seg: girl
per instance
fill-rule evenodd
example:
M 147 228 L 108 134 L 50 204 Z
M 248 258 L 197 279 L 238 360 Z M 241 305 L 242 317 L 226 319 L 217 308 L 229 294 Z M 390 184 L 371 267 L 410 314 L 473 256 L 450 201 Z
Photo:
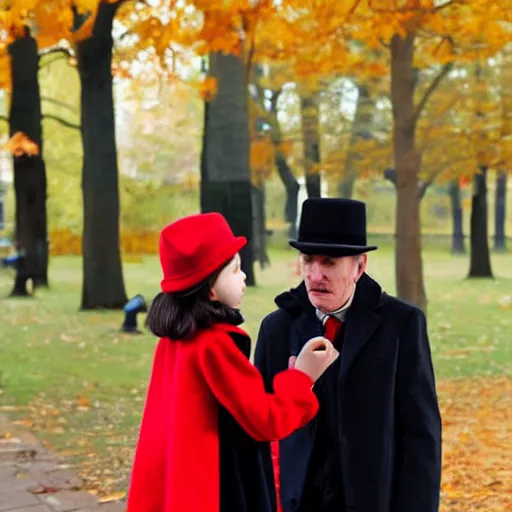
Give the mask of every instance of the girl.
M 319 338 L 309 339 L 292 367 L 275 376 L 273 394 L 266 393 L 259 371 L 249 362 L 250 338 L 238 325 L 244 321 L 238 309 L 245 290 L 245 274 L 241 271 L 239 252 L 246 243 L 245 237 L 235 237 L 223 216 L 216 212 L 186 217 L 164 228 L 160 237 L 160 260 L 163 272 L 162 291 L 153 301 L 146 320 L 147 326 L 160 339 L 156 349 L 136 451 L 128 496 L 127 512 L 274 512 L 276 508 L 273 481 L 267 481 L 259 451 L 260 443 L 281 439 L 311 421 L 319 408 L 312 386 L 339 354 L 327 339 Z

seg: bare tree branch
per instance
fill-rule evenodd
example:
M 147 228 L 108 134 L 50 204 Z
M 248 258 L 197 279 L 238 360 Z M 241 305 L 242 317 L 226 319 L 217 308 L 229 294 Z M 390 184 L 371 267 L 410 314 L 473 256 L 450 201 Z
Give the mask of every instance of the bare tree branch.
M 74 55 L 71 49 L 63 47 L 55 47 L 57 48 L 52 48 L 47 50 L 43 50 L 39 52 L 40 58 L 44 57 L 48 55 L 57 54 L 63 54 L 69 58 L 74 57 Z
M 80 130 L 82 125 L 73 123 L 53 114 L 44 114 L 43 117 L 45 119 L 50 119 L 55 121 L 66 127 L 78 130 Z
M 442 167 L 441 170 L 434 172 L 429 176 L 428 180 L 419 182 L 419 186 L 418 195 L 420 200 L 423 198 L 427 190 L 434 182 L 437 177 L 442 173 L 443 169 Z
M 44 114 L 42 119 L 50 119 L 55 121 L 66 127 L 73 129 L 80 130 L 82 125 L 73 123 L 58 116 L 51 114 Z M 0 115 L 0 121 L 5 121 L 3 122 L 9 123 L 9 119 L 8 117 L 4 115 Z
M 432 81 L 426 90 L 422 98 L 418 104 L 415 111 L 414 116 L 415 123 L 419 118 L 429 99 L 432 94 L 438 86 L 444 77 L 450 72 L 453 67 L 453 62 L 448 62 L 443 66 L 441 70 L 437 75 Z
M 427 181 L 418 180 L 418 198 L 421 200 L 424 196 L 427 190 L 434 182 L 436 178 L 440 175 L 444 168 L 440 168 L 442 169 L 431 173 Z M 392 183 L 396 186 L 396 176 L 395 169 L 388 168 L 385 169 L 383 174 L 384 178 Z

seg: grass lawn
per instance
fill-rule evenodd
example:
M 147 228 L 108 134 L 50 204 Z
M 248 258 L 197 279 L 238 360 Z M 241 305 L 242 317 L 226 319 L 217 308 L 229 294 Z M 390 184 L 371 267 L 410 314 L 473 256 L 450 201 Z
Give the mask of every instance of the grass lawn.
M 124 316 L 121 312 L 78 312 L 81 283 L 81 263 L 78 258 L 60 257 L 52 260 L 50 269 L 51 289 L 39 292 L 34 299 L 7 299 L 13 277 L 7 270 L 0 271 L 0 412 L 8 412 L 18 423 L 31 429 L 57 451 L 68 456 L 71 463 L 77 464 L 88 488 L 102 495 L 124 490 L 127 482 L 155 341 L 151 334 L 129 335 L 118 332 Z M 467 257 L 452 257 L 445 253 L 430 251 L 423 256 L 427 283 L 429 327 L 444 421 L 444 441 L 443 512 L 475 511 L 498 512 L 512 509 L 512 450 L 510 440 L 512 433 L 512 259 L 510 255 L 493 255 L 494 280 L 465 280 L 468 264 Z M 247 291 L 243 309 L 247 320 L 246 327 L 255 338 L 260 319 L 273 308 L 273 296 L 296 284 L 294 252 L 275 251 L 271 253 L 272 268 L 257 272 L 258 286 Z M 125 279 L 129 296 L 141 293 L 149 300 L 158 290 L 160 272 L 157 259 L 150 257 L 139 263 L 125 263 Z M 394 293 L 394 269 L 392 249 L 383 248 L 370 256 L 369 272 L 380 281 L 388 292 Z

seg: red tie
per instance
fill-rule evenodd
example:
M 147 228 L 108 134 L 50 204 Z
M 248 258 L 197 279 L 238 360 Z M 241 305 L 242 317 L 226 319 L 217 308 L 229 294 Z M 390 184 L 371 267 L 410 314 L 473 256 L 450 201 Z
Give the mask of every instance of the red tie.
M 330 340 L 334 345 L 335 339 L 340 328 L 342 324 L 342 322 L 334 316 L 328 316 L 328 317 L 324 325 L 324 337 Z

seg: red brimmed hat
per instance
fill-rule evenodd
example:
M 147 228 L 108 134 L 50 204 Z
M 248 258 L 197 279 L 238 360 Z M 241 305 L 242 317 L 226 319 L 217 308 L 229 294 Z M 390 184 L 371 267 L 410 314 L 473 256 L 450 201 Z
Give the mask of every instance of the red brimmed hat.
M 171 293 L 186 290 L 201 282 L 228 261 L 246 245 L 247 240 L 244 236 L 235 237 L 225 218 L 220 213 L 203 213 L 182 218 L 166 226 L 161 232 L 159 245 L 160 259 L 163 275 L 161 286 L 162 292 Z

